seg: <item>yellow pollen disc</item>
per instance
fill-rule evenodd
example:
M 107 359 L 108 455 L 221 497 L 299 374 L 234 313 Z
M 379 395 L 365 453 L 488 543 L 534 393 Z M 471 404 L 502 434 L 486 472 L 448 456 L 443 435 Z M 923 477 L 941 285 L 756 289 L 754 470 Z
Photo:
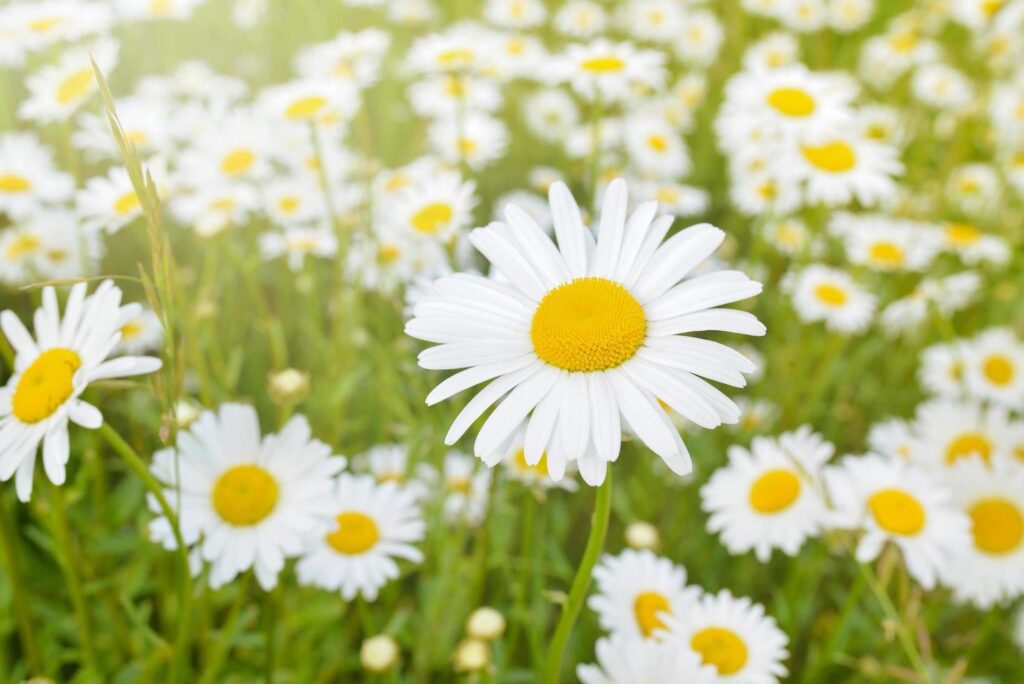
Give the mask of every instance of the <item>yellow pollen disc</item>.
M 758 477 L 751 487 L 749 494 L 749 501 L 754 510 L 763 514 L 774 514 L 789 508 L 799 497 L 801 489 L 801 483 L 799 479 L 792 471 L 781 468 L 767 471 Z
M 842 307 L 847 301 L 847 295 L 844 289 L 835 285 L 824 283 L 815 287 L 814 293 L 820 301 L 829 306 L 836 307 Z
M 296 101 L 289 106 L 284 113 L 287 119 L 304 119 L 312 117 L 324 107 L 327 103 L 326 97 L 318 96 L 309 96 Z
M 673 204 L 679 201 L 680 198 L 679 193 L 676 189 L 668 186 L 658 187 L 655 199 L 660 203 L 669 204 Z
M 911 52 L 917 45 L 919 40 L 917 34 L 911 31 L 907 31 L 894 35 L 889 38 L 890 47 L 896 52 L 901 53 Z
M 402 484 L 405 480 L 404 474 L 399 471 L 388 471 L 380 474 L 377 478 L 378 483 L 382 484 L 389 482 L 397 484 Z
M 904 260 L 904 252 L 899 246 L 892 242 L 884 241 L 871 245 L 869 252 L 870 259 L 875 263 L 888 266 L 898 266 L 902 264 Z
M 793 117 L 806 117 L 813 113 L 816 106 L 813 98 L 800 88 L 784 87 L 773 90 L 767 97 L 767 103 L 776 110 L 786 116 Z
M 120 328 L 122 340 L 131 340 L 140 336 L 143 328 L 137 321 L 130 321 Z
M 465 87 L 461 78 L 457 77 L 448 77 L 445 82 L 445 92 L 449 97 L 459 98 L 465 96 Z
M 127 215 L 136 210 L 140 207 L 140 202 L 135 192 L 129 192 L 120 196 L 116 201 L 114 205 L 114 208 L 117 213 L 122 216 Z
M 463 137 L 458 140 L 458 148 L 461 153 L 465 155 L 471 155 L 476 151 L 478 146 L 476 141 L 470 138 Z
M 447 487 L 452 491 L 462 494 L 469 494 L 471 490 L 471 482 L 470 478 L 464 476 L 450 477 L 446 482 Z
M 46 33 L 58 26 L 66 23 L 65 17 L 51 17 L 49 18 L 44 18 L 31 21 L 27 24 L 28 29 L 35 33 Z
M 954 245 L 961 246 L 969 245 L 977 242 L 981 234 L 977 228 L 969 224 L 959 223 L 951 223 L 946 226 L 945 231 L 945 236 L 948 242 Z
M 840 173 L 848 171 L 856 165 L 857 158 L 853 148 L 846 143 L 839 140 L 819 146 L 805 146 L 801 147 L 803 155 L 808 162 L 818 169 L 831 173 Z
M 644 342 L 647 329 L 644 309 L 622 285 L 603 278 L 585 277 L 568 282 L 549 291 L 541 301 L 533 317 L 530 333 L 535 352 L 545 362 L 568 371 L 589 372 L 617 367 L 632 357 Z
M 33 424 L 48 418 L 73 394 L 73 376 L 82 363 L 76 351 L 64 348 L 53 348 L 41 353 L 22 374 L 12 396 L 12 412 L 17 419 L 24 423 Z
M 391 264 L 397 261 L 401 253 L 398 247 L 393 245 L 381 245 L 378 249 L 377 255 L 379 264 Z
M 437 56 L 437 63 L 443 66 L 450 67 L 462 64 L 467 64 L 473 61 L 473 52 L 467 48 L 449 50 L 442 53 Z
M 877 524 L 886 531 L 895 534 L 905 536 L 915 536 L 923 529 L 925 522 L 925 511 L 917 499 L 902 490 L 894 488 L 880 490 L 872 495 L 868 502 L 868 506 Z
M 1001 9 L 1004 3 L 1004 0 L 987 0 L 981 3 L 981 8 L 986 17 L 991 18 Z
M 986 378 L 993 384 L 1000 386 L 1007 386 L 1013 381 L 1015 374 L 1015 369 L 1013 363 L 1007 356 L 1000 354 L 993 354 L 986 357 L 982 365 L 983 372 Z
M 638 594 L 634 601 L 634 614 L 642 634 L 646 637 L 650 637 L 655 630 L 666 628 L 665 624 L 661 618 L 661 614 L 671 614 L 669 601 L 663 594 L 651 591 Z
M 625 66 L 624 61 L 617 57 L 613 56 L 595 57 L 585 61 L 581 65 L 582 69 L 594 73 L 612 73 L 621 71 Z
M 668 140 L 663 136 L 655 134 L 648 137 L 648 144 L 650 148 L 657 152 L 665 152 L 668 148 Z
M 216 199 L 210 203 L 210 209 L 216 211 L 230 211 L 237 205 L 233 198 L 226 197 L 224 198 Z
M 719 674 L 727 676 L 739 672 L 746 665 L 748 658 L 748 650 L 743 640 L 734 631 L 721 627 L 708 627 L 694 634 L 691 640 L 691 648 L 699 654 L 705 665 L 712 665 L 718 670 Z
M 350 555 L 362 554 L 371 549 L 376 545 L 380 537 L 378 526 L 372 518 L 363 513 L 355 511 L 347 511 L 335 516 L 339 528 L 326 536 L 327 543 L 339 553 Z
M 951 465 L 961 459 L 977 455 L 981 457 L 986 464 L 990 463 L 991 455 L 993 449 L 990 441 L 985 435 L 975 432 L 970 432 L 959 435 L 948 444 L 945 456 L 946 465 Z
M 279 491 L 277 482 L 269 472 L 260 466 L 247 464 L 235 466 L 225 471 L 218 479 L 214 486 L 212 495 L 214 509 L 223 520 L 235 526 L 249 526 L 254 525 L 270 515 L 277 503 Z
M 152 15 L 160 16 L 169 15 L 173 8 L 173 0 L 151 0 L 149 6 L 149 10 Z
M 1019 506 L 1008 500 L 1000 498 L 978 500 L 968 511 L 971 520 L 975 546 L 983 552 L 994 555 L 1006 554 L 1019 548 L 1024 540 L 1024 516 Z
M 63 81 L 59 87 L 57 93 L 57 99 L 60 104 L 68 104 L 80 99 L 88 93 L 93 86 L 95 77 L 92 69 L 84 69 L 74 73 Z
M 281 211 L 288 214 L 294 213 L 299 208 L 300 204 L 299 199 L 293 196 L 286 196 L 279 199 L 278 206 Z
M 525 458 L 525 453 L 524 449 L 520 449 L 515 453 L 514 462 L 518 470 L 534 474 L 545 477 L 548 476 L 548 472 L 546 452 L 542 454 L 540 461 L 534 465 L 529 465 Z
M 145 145 L 148 141 L 148 135 L 142 131 L 125 131 L 125 137 L 136 146 Z
M 27 192 L 31 189 L 32 185 L 28 179 L 19 175 L 10 174 L 0 175 L 0 193 L 15 194 L 19 194 Z
M 253 152 L 247 149 L 236 149 L 226 155 L 222 160 L 221 165 L 221 169 L 224 174 L 231 176 L 238 175 L 244 173 L 250 169 L 255 160 L 255 156 Z
M 434 203 L 426 206 L 421 209 L 412 216 L 411 222 L 415 230 L 421 233 L 428 234 L 435 234 L 452 220 L 453 212 L 451 205 L 444 203 Z
M 25 234 L 16 238 L 9 243 L 6 249 L 6 257 L 12 260 L 16 260 L 33 253 L 37 251 L 42 244 L 37 236 L 29 234 Z

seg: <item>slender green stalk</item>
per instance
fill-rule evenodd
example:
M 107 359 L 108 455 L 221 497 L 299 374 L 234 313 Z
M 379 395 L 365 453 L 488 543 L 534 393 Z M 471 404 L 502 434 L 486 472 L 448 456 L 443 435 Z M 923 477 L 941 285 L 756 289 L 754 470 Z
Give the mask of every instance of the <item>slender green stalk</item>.
M 264 592 L 264 608 L 263 621 L 265 640 L 265 684 L 272 684 L 274 680 L 274 669 L 276 665 L 276 626 L 277 622 L 276 605 L 278 593 L 281 589 L 280 585 L 273 590 Z
M 238 584 L 238 592 L 226 618 L 209 660 L 203 664 L 202 677 L 198 680 L 199 684 L 208 684 L 218 681 L 219 674 L 225 660 L 238 625 L 239 618 L 247 597 L 250 580 L 250 573 L 246 573 Z
M 898 639 L 913 668 L 923 684 L 931 684 L 933 679 L 921 656 L 911 631 L 871 567 L 867 564 L 858 563 L 859 568 L 870 589 L 874 593 L 887 617 L 895 626 Z
M 514 602 L 514 612 L 515 620 L 509 634 L 508 647 L 506 656 L 509 662 L 513 662 L 519 644 L 520 636 L 525 633 L 530 622 L 526 602 L 526 598 L 531 578 L 530 550 L 533 549 L 536 511 L 536 500 L 533 492 L 528 487 L 524 487 L 524 502 L 522 517 L 521 537 L 518 555 L 519 562 L 515 566 L 518 581 L 515 585 Z
M 10 585 L 12 605 L 17 622 L 20 640 L 31 675 L 38 676 L 46 674 L 40 658 L 31 623 L 31 619 L 18 565 L 17 538 L 14 531 L 10 529 L 6 510 L 0 517 L 0 541 L 5 573 Z
M 128 466 L 140 479 L 149 493 L 156 499 L 163 515 L 167 517 L 176 541 L 176 553 L 178 560 L 178 575 L 179 613 L 175 655 L 172 665 L 170 682 L 188 681 L 188 666 L 190 654 L 192 605 L 193 601 L 191 575 L 187 549 L 181 533 L 177 516 L 164 495 L 162 487 L 150 472 L 141 458 L 129 444 L 107 422 L 98 429 L 100 434 L 123 459 Z
M 83 669 L 92 677 L 102 679 L 92 627 L 92 623 L 81 578 L 78 573 L 80 566 L 74 549 L 63 490 L 57 485 L 51 485 L 51 522 L 57 558 L 65 579 L 78 625 Z
M 569 596 L 562 608 L 562 612 L 549 648 L 544 670 L 543 683 L 548 684 L 558 684 L 566 646 L 587 594 L 591 580 L 592 571 L 602 551 L 610 517 L 612 478 L 612 469 L 609 468 L 604 483 L 598 488 L 590 532 L 584 554 L 572 583 Z

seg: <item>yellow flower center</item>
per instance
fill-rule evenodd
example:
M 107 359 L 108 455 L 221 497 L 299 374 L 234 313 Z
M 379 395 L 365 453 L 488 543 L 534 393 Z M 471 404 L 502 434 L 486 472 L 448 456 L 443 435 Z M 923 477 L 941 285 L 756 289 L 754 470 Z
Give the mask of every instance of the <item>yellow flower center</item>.
M 1019 506 L 1008 500 L 1000 498 L 979 500 L 967 511 L 972 521 L 972 529 L 975 546 L 983 552 L 994 555 L 1006 554 L 1019 548 L 1024 540 L 1024 517 Z
M 525 458 L 525 453 L 524 449 L 519 449 L 514 456 L 514 464 L 519 471 L 538 475 L 544 477 L 548 476 L 548 472 L 546 452 L 542 454 L 540 461 L 534 465 L 529 465 Z
M 767 103 L 776 110 L 787 117 L 806 117 L 814 112 L 816 105 L 814 99 L 802 89 L 791 87 L 782 87 L 774 90 L 767 96 Z
M 542 360 L 563 370 L 589 372 L 617 367 L 632 357 L 644 342 L 647 326 L 643 308 L 621 284 L 602 278 L 583 277 L 561 285 L 548 292 L 541 301 L 533 317 L 530 332 L 535 352 Z
M 848 171 L 856 165 L 856 154 L 850 145 L 842 141 L 835 141 L 818 146 L 805 146 L 801 147 L 803 155 L 808 162 L 818 169 L 831 173 L 840 173 Z
M 656 629 L 664 629 L 666 626 L 659 614 L 671 614 L 669 601 L 663 594 L 653 591 L 647 591 L 637 595 L 634 601 L 634 614 L 642 634 L 649 638 Z
M 298 100 L 291 104 L 285 111 L 285 117 L 293 120 L 310 118 L 318 113 L 327 103 L 326 97 L 318 96 L 310 96 Z
M 884 530 L 891 533 L 904 536 L 915 536 L 923 529 L 925 522 L 925 510 L 915 497 L 902 490 L 894 488 L 879 490 L 871 496 L 868 502 L 868 506 L 877 524 Z
M 57 99 L 60 104 L 65 105 L 80 99 L 86 95 L 93 86 L 95 77 L 92 69 L 82 69 L 74 73 L 63 81 L 59 87 L 57 93 Z
M 339 528 L 326 536 L 327 543 L 339 553 L 350 555 L 359 555 L 373 548 L 380 539 L 379 529 L 374 519 L 361 512 L 353 511 L 347 511 L 335 516 Z
M 767 471 L 757 478 L 751 487 L 749 494 L 749 501 L 754 510 L 763 514 L 774 514 L 789 508 L 799 497 L 801 489 L 801 483 L 799 479 L 791 470 L 780 468 Z
M 398 247 L 394 245 L 380 245 L 377 254 L 379 264 L 391 264 L 397 261 L 401 253 Z
M 892 266 L 898 266 L 902 264 L 904 260 L 904 252 L 899 246 L 892 242 L 887 241 L 883 241 L 872 244 L 869 250 L 869 256 L 872 261 L 879 265 Z
M 141 334 L 143 330 L 143 326 L 137 321 L 130 321 L 120 328 L 122 340 L 132 340 L 138 338 Z
M 650 148 L 657 152 L 665 152 L 668 148 L 668 140 L 663 136 L 655 134 L 648 137 L 648 144 Z
M 413 215 L 411 222 L 415 230 L 421 233 L 434 235 L 452 220 L 453 212 L 451 205 L 446 203 L 433 203 L 424 207 Z
M 221 169 L 223 173 L 229 176 L 235 176 L 244 173 L 250 169 L 255 160 L 255 156 L 253 152 L 247 149 L 241 148 L 232 151 L 223 158 L 221 164 Z
M 6 252 L 6 256 L 11 260 L 16 260 L 33 253 L 37 251 L 41 245 L 39 238 L 35 235 L 29 234 L 24 234 L 15 238 L 7 245 Z
M 469 477 L 465 476 L 455 476 L 447 479 L 446 484 L 449 490 L 461 494 L 469 494 L 471 491 L 471 481 Z
M 446 67 L 450 67 L 472 63 L 474 55 L 471 50 L 464 48 L 453 49 L 440 53 L 437 57 L 438 64 Z
M 946 226 L 945 231 L 945 236 L 948 242 L 957 246 L 963 246 L 973 244 L 979 240 L 981 233 L 977 228 L 969 224 L 961 223 L 951 223 Z
M 832 307 L 842 307 L 847 301 L 847 296 L 846 291 L 842 288 L 832 284 L 824 283 L 816 286 L 814 292 L 818 299 L 825 304 Z
M 699 654 L 704 664 L 714 666 L 721 675 L 729 676 L 738 672 L 744 667 L 748 659 L 748 650 L 744 642 L 736 633 L 729 629 L 720 627 L 708 627 L 694 634 L 691 640 L 691 648 Z
M 215 483 L 212 496 L 214 509 L 223 520 L 235 526 L 249 526 L 254 525 L 266 518 L 274 509 L 278 501 L 279 491 L 277 482 L 267 470 L 257 465 L 246 464 L 232 467 L 224 472 Z
M 81 359 L 74 350 L 63 348 L 53 348 L 41 353 L 22 374 L 12 396 L 12 411 L 15 417 L 23 423 L 33 424 L 43 420 L 52 415 L 73 393 L 73 378 L 81 363 Z
M 58 16 L 56 17 L 43 18 L 31 21 L 27 25 L 30 31 L 37 33 L 46 33 L 58 26 L 66 23 L 66 18 Z
M 458 139 L 457 143 L 459 151 L 464 155 L 472 155 L 478 148 L 477 142 L 470 138 L 462 137 Z
M 173 4 L 172 0 L 151 0 L 149 4 L 149 11 L 152 15 L 159 16 L 169 15 L 173 8 Z
M 597 57 L 586 60 L 581 64 L 583 70 L 598 74 L 619 72 L 626 66 L 623 60 L 614 56 L 604 56 L 602 57 Z
M 1004 0 L 986 0 L 981 3 L 981 8 L 986 17 L 991 18 L 1001 9 L 1004 3 Z
M 140 202 L 135 192 L 131 191 L 120 196 L 116 201 L 114 205 L 115 212 L 120 215 L 124 216 L 129 214 L 136 210 L 140 207 Z
M 993 448 L 991 442 L 984 434 L 974 432 L 960 434 L 948 444 L 945 457 L 946 464 L 951 465 L 961 459 L 977 455 L 983 459 L 986 464 L 990 463 L 991 455 Z
M 667 204 L 673 204 L 679 201 L 680 197 L 680 193 L 677 189 L 670 186 L 662 186 L 658 188 L 655 197 L 657 202 Z
M 911 51 L 917 46 L 919 39 L 916 33 L 912 31 L 906 31 L 893 35 L 889 39 L 890 46 L 895 52 L 902 53 L 906 53 Z
M 31 182 L 26 178 L 22 176 L 13 174 L 0 175 L 0 193 L 19 194 L 28 192 L 32 186 Z
M 300 202 L 298 198 L 293 196 L 287 196 L 280 198 L 278 204 L 279 209 L 284 213 L 289 214 L 293 213 L 300 207 Z
M 1001 386 L 1007 386 L 1013 381 L 1015 374 L 1015 369 L 1013 363 L 1007 356 L 1000 354 L 992 354 L 985 358 L 982 367 L 984 375 L 991 383 Z

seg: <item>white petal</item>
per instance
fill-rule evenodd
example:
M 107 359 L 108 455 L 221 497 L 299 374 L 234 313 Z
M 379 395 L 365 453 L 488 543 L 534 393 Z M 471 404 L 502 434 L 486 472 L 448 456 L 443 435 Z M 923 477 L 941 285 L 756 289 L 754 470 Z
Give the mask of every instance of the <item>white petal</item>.
M 726 233 L 708 224 L 701 224 L 685 229 L 673 236 L 656 251 L 632 291 L 641 303 L 645 304 L 655 299 L 681 280 L 715 251 L 724 239 Z
M 101 412 L 94 406 L 80 399 L 72 399 L 66 403 L 68 412 L 68 416 L 72 422 L 88 429 L 97 429 L 103 424 L 103 418 Z
M 655 321 L 649 321 L 648 330 L 648 337 L 657 337 L 694 332 L 718 331 L 757 336 L 764 336 L 766 327 L 751 313 L 733 309 L 713 308 Z
M 545 365 L 541 370 L 519 384 L 495 409 L 482 426 L 474 445 L 474 452 L 479 457 L 496 452 L 500 444 L 517 428 L 538 403 L 550 390 L 559 377 L 558 373 L 552 368 Z
M 556 181 L 549 189 L 549 203 L 551 207 L 555 234 L 557 238 L 559 249 L 567 266 L 570 276 L 574 278 L 584 277 L 587 273 L 587 260 L 585 238 L 586 229 L 583 223 L 579 208 L 567 186 L 562 181 Z
M 501 377 L 493 381 L 473 397 L 455 419 L 445 439 L 445 444 L 450 446 L 460 439 L 474 422 L 496 401 L 513 388 L 539 371 L 544 364 L 540 360 L 519 371 Z
M 513 372 L 525 367 L 537 359 L 536 354 L 530 353 L 502 361 L 474 366 L 461 371 L 449 377 L 436 386 L 428 395 L 426 399 L 426 405 L 433 405 L 475 385 L 505 374 Z
M 620 177 L 610 183 L 605 193 L 597 237 L 597 245 L 591 270 L 591 275 L 602 277 L 612 276 L 620 252 L 625 228 L 628 198 L 626 183 Z
M 16 352 L 19 358 L 34 357 L 39 354 L 39 349 L 34 340 L 19 318 L 11 310 L 5 310 L 0 315 L 0 325 L 7 339 Z

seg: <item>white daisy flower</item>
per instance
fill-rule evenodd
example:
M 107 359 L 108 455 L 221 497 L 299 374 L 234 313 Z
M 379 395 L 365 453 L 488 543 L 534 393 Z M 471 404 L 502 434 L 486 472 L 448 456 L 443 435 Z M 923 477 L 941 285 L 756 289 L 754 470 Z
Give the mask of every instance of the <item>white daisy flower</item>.
M 1000 404 L 1011 410 L 1024 410 L 1024 345 L 1010 328 L 991 328 L 981 333 L 968 343 L 965 350 L 964 367 L 964 378 L 968 389 L 972 396 Z
M 737 555 L 753 550 L 761 563 L 769 561 L 774 548 L 794 557 L 806 540 L 818 534 L 825 520 L 827 510 L 818 479 L 820 469 L 833 453 L 833 446 L 805 426 L 800 430 L 782 435 L 778 438 L 755 437 L 749 450 L 735 445 L 728 449 L 729 464 L 718 469 L 701 491 L 702 508 L 710 514 L 707 525 L 709 532 L 720 533 L 722 542 L 732 554 Z
M 845 33 L 855 31 L 863 26 L 874 16 L 876 9 L 876 0 L 830 0 L 828 7 L 829 25 L 837 31 Z
M 42 443 L 44 472 L 55 485 L 64 484 L 70 451 L 68 421 L 89 429 L 99 428 L 104 419 L 98 408 L 78 398 L 91 382 L 152 373 L 162 366 L 158 358 L 127 356 L 106 360 L 121 338 L 120 331 L 132 309 L 121 305 L 122 292 L 110 281 L 104 281 L 92 295 L 86 296 L 87 284 L 79 283 L 72 287 L 62 316 L 59 309 L 56 292 L 51 286 L 42 290 L 42 305 L 34 314 L 34 337 L 13 312 L 7 309 L 0 314 L 0 327 L 15 352 L 14 371 L 0 392 L 0 481 L 6 481 L 16 474 L 17 497 L 24 502 L 30 499 L 37 452 Z
M 652 50 L 638 50 L 629 42 L 614 43 L 601 37 L 588 45 L 573 44 L 568 46 L 554 68 L 557 76 L 569 84 L 574 91 L 588 100 L 601 99 L 607 103 L 626 100 L 639 88 L 656 89 L 662 85 L 665 78 L 665 54 Z
M 290 226 L 281 231 L 268 231 L 259 236 L 260 249 L 264 260 L 269 261 L 285 255 L 289 268 L 294 272 L 302 271 L 308 256 L 329 259 L 333 258 L 337 252 L 338 246 L 337 236 L 329 225 L 323 224 L 318 226 Z
M 43 124 L 68 119 L 99 90 L 93 69 L 93 61 L 104 75 L 108 76 L 116 64 L 119 47 L 118 43 L 110 39 L 104 39 L 90 46 L 79 46 L 64 51 L 56 64 L 44 66 L 25 80 L 30 95 L 19 104 L 18 113 L 20 118 Z
M 157 351 L 162 348 L 164 340 L 164 331 L 159 318 L 152 309 L 138 305 L 130 305 L 126 309 L 131 308 L 131 314 L 125 321 L 120 329 L 121 338 L 115 349 L 117 353 L 134 355 L 149 351 Z
M 526 462 L 524 449 L 526 429 L 525 424 L 517 433 L 510 445 L 502 461 L 509 478 L 526 486 L 542 490 L 547 490 L 556 488 L 568 491 L 577 491 L 578 485 L 572 477 L 564 477 L 558 481 L 553 480 L 550 476 L 548 469 L 546 456 L 542 454 L 540 461 L 532 466 Z
M 536 26 L 544 21 L 548 12 L 541 0 L 487 0 L 483 13 L 486 20 L 497 26 L 508 28 L 526 28 Z
M 481 112 L 468 112 L 461 121 L 456 119 L 437 119 L 429 126 L 428 135 L 433 151 L 452 164 L 466 163 L 471 169 L 478 170 L 498 160 L 504 155 L 509 139 L 507 127 L 501 120 Z
M 1010 250 L 1005 240 L 1001 237 L 984 233 L 974 225 L 961 222 L 948 223 L 943 226 L 944 245 L 947 250 L 957 254 L 964 263 L 972 265 L 983 262 L 988 262 L 999 265 L 1004 263 L 1010 258 Z
M 891 418 L 871 426 L 867 436 L 867 444 L 872 451 L 888 458 L 897 460 L 910 458 L 915 438 L 911 422 L 905 419 Z
M 602 629 L 613 633 L 650 639 L 659 635 L 666 625 L 665 620 L 674 615 L 678 616 L 688 613 L 699 598 L 699 588 L 686 586 L 686 569 L 648 550 L 625 550 L 617 556 L 604 556 L 594 570 L 595 592 L 588 600 L 588 606 L 597 613 Z
M 334 477 L 345 467 L 346 459 L 332 455 L 331 447 L 313 438 L 308 422 L 303 416 L 294 416 L 279 432 L 261 437 L 258 415 L 251 406 L 229 403 L 199 416 L 186 431 L 178 433 L 178 447 L 160 450 L 153 456 L 152 472 L 166 487 L 167 500 L 175 507 L 185 543 L 193 547 L 195 557 L 210 564 L 209 585 L 217 589 L 251 568 L 263 590 L 274 588 L 286 559 L 300 555 L 308 542 L 330 529 L 334 506 Z M 172 550 L 176 544 L 167 518 L 159 516 L 150 523 L 151 538 Z M 202 565 L 197 563 L 193 571 L 198 574 Z
M 330 78 L 351 81 L 364 90 L 379 81 L 382 62 L 390 46 L 391 36 L 386 32 L 372 27 L 356 32 L 340 32 L 331 40 L 301 48 L 294 59 L 295 71 L 302 77 L 311 79 Z
M 673 40 L 672 45 L 675 53 L 683 63 L 700 68 L 705 68 L 715 61 L 725 38 L 725 32 L 719 19 L 713 12 L 705 10 L 691 9 L 684 14 L 679 32 L 679 37 Z
M 522 109 L 524 119 L 531 133 L 542 140 L 549 142 L 557 142 L 562 140 L 573 130 L 577 128 L 579 121 L 579 110 L 574 99 L 563 90 L 553 88 L 541 90 L 526 97 Z
M 938 231 L 929 227 L 922 227 L 913 222 L 902 221 L 885 217 L 865 217 L 857 222 L 857 229 L 845 232 L 843 238 L 847 254 L 852 263 L 861 264 L 878 271 L 921 271 L 927 268 L 942 248 L 942 237 Z
M 359 107 L 361 102 L 359 89 L 353 83 L 334 79 L 321 78 L 294 81 L 270 87 L 263 90 L 258 99 L 258 108 L 269 120 L 303 124 L 310 122 L 326 127 L 334 127 L 349 122 Z
M 716 682 L 734 684 L 774 684 L 786 676 L 787 639 L 772 617 L 766 615 L 763 606 L 752 602 L 747 597 L 735 597 L 726 589 L 715 595 L 705 595 L 684 613 L 667 618 L 668 628 L 662 640 L 681 649 L 680 641 L 697 654 L 704 665 L 712 666 L 717 672 Z
M 953 557 L 964 552 L 970 542 L 969 519 L 952 504 L 949 491 L 929 473 L 902 460 L 891 460 L 875 455 L 869 455 L 845 457 L 838 465 L 826 469 L 825 477 L 834 507 L 833 523 L 836 527 L 862 530 L 863 534 L 857 546 L 855 555 L 858 562 L 867 563 L 878 557 L 887 542 L 895 544 L 901 551 L 909 573 L 926 589 L 934 588 L 941 567 Z
M 679 39 L 684 19 L 684 8 L 673 0 L 631 0 L 620 5 L 618 13 L 619 24 L 636 40 L 668 43 Z
M 460 172 L 438 170 L 428 179 L 409 183 L 399 190 L 386 209 L 385 224 L 404 234 L 423 237 L 444 243 L 449 242 L 472 223 L 472 212 L 477 202 L 475 181 L 464 181 Z
M 794 64 L 799 59 L 799 42 L 793 34 L 781 31 L 770 33 L 747 47 L 743 60 L 744 69 L 748 71 L 764 71 L 772 69 L 776 69 Z
M 706 190 L 688 185 L 667 181 L 658 182 L 652 181 L 641 181 L 632 183 L 631 188 L 631 200 L 641 203 L 651 201 L 657 201 L 660 211 L 676 216 L 696 216 L 706 212 L 710 204 L 710 195 Z
M 922 351 L 918 376 L 925 389 L 932 394 L 945 398 L 958 398 L 965 395 L 964 373 L 966 349 L 965 343 L 958 341 L 951 343 L 942 343 L 929 346 Z
M 285 177 L 272 180 L 261 187 L 261 194 L 264 212 L 273 223 L 285 226 L 305 225 L 330 220 L 325 203 L 324 194 L 319 186 L 294 177 Z
M 624 121 L 623 142 L 631 163 L 644 176 L 657 179 L 681 177 L 689 171 L 691 163 L 688 151 L 684 142 L 669 122 L 662 117 L 648 114 L 633 114 Z
M 712 684 L 717 681 L 716 672 L 712 667 L 703 665 L 699 657 L 691 651 L 679 648 L 676 644 L 645 639 L 626 634 L 618 633 L 598 640 L 595 647 L 597 664 L 580 664 L 576 671 L 581 684 L 648 684 L 652 682 L 677 682 L 689 684 Z
M 330 531 L 320 537 L 307 549 L 295 567 L 299 583 L 339 591 L 344 600 L 353 600 L 358 594 L 373 602 L 383 586 L 399 577 L 400 573 L 396 558 L 418 563 L 423 560 L 423 555 L 413 544 L 422 540 L 425 533 L 425 525 L 413 494 L 393 483 L 377 484 L 372 477 L 343 474 L 338 478 L 333 504 L 334 523 Z
M 792 293 L 793 303 L 799 317 L 806 322 L 823 321 L 828 329 L 844 333 L 856 333 L 862 331 L 870 322 L 875 306 L 875 297 L 856 283 L 847 272 L 815 263 L 792 275 L 785 285 Z
M 0 213 L 5 213 L 15 218 L 25 217 L 38 209 L 41 204 L 57 204 L 69 199 L 74 191 L 74 181 L 70 175 L 59 170 L 54 164 L 52 150 L 41 143 L 34 133 L 13 132 L 0 136 Z
M 561 6 L 554 16 L 553 23 L 555 30 L 565 35 L 577 38 L 590 38 L 602 32 L 607 24 L 607 16 L 603 7 L 599 4 L 590 0 L 570 0 Z
M 421 117 L 455 120 L 457 126 L 462 124 L 456 120 L 468 112 L 493 112 L 502 106 L 502 97 L 500 88 L 494 80 L 482 77 L 454 74 L 443 74 L 418 80 L 408 87 L 409 101 L 414 111 Z
M 196 8 L 206 0 L 115 0 L 120 14 L 126 19 L 145 20 L 169 20 L 184 21 L 191 18 Z
M 84 228 L 91 231 L 101 231 L 112 234 L 143 215 L 143 209 L 127 171 L 124 167 L 112 167 L 105 176 L 94 177 L 86 181 L 85 187 L 76 194 L 76 204 Z
M 170 106 L 161 100 L 133 96 L 115 99 L 115 107 L 125 136 L 134 146 L 142 158 L 165 155 L 172 151 L 172 129 L 169 120 L 174 118 Z M 107 160 L 117 163 L 121 163 L 121 153 L 115 138 L 111 135 L 110 124 L 105 112 L 83 111 L 76 118 L 76 129 L 72 134 L 72 143 L 92 160 Z
M 525 212 L 509 206 L 506 221 L 473 231 L 469 239 L 505 279 L 502 283 L 463 273 L 438 280 L 435 294 L 420 301 L 405 331 L 412 336 L 438 345 L 419 354 L 420 366 L 432 369 L 466 369 L 441 383 L 426 399 L 431 405 L 485 381 L 492 381 L 460 412 L 445 439 L 453 445 L 492 404 L 502 400 L 484 423 L 474 443 L 474 453 L 491 466 L 499 461 L 516 429 L 527 418 L 526 460 L 535 465 L 546 451 L 551 477 L 560 479 L 567 461 L 576 460 L 584 480 L 593 485 L 603 482 L 607 464 L 618 457 L 623 422 L 677 474 L 687 474 L 692 466 L 686 448 L 658 399 L 705 429 L 739 421 L 739 412 L 732 401 L 697 375 L 742 387 L 744 374 L 754 370 L 749 361 L 724 345 L 679 334 L 711 329 L 760 335 L 765 328 L 749 313 L 716 307 L 757 295 L 762 287 L 739 272 L 726 270 L 685 278 L 720 246 L 725 233 L 707 224 L 692 226 L 661 244 L 673 218 L 657 217 L 657 204 L 645 203 L 627 220 L 625 182 L 615 180 L 607 191 L 596 236 L 585 227 L 578 207 L 565 184 L 557 183 L 549 191 L 558 248 Z
M 912 459 L 919 464 L 938 469 L 947 468 L 965 460 L 979 460 L 990 467 L 1012 460 L 1016 436 L 1024 426 L 1009 419 L 1005 411 L 1000 408 L 987 408 L 979 404 L 967 401 L 934 400 L 920 404 L 915 414 L 914 429 L 916 437 L 911 450 Z
M 845 205 L 855 200 L 864 206 L 888 205 L 895 199 L 898 188 L 893 178 L 903 173 L 903 165 L 898 159 L 898 151 L 890 145 L 861 137 L 854 131 L 833 131 L 825 134 L 814 134 L 786 151 L 795 174 L 806 182 L 805 193 L 807 203 L 820 203 L 830 206 Z

